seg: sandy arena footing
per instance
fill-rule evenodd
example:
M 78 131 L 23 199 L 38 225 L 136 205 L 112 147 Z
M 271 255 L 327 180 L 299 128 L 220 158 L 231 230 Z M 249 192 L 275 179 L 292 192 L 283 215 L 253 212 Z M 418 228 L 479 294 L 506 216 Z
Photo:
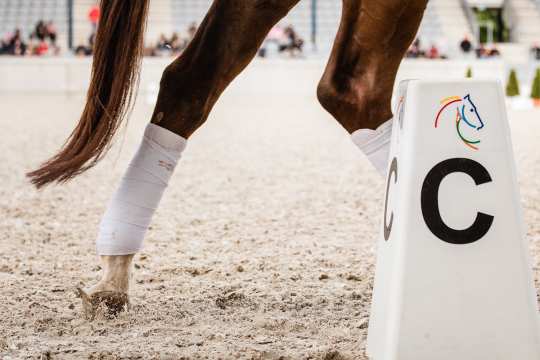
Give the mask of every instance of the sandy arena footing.
M 141 136 L 152 109 L 141 97 L 127 128 L 103 164 L 67 185 L 37 192 L 24 180 L 24 173 L 49 156 L 65 140 L 82 108 L 82 96 L 1 96 L 0 144 L 0 285 L 0 359 L 37 358 L 88 359 L 201 359 L 364 359 L 374 268 L 375 241 L 380 218 L 384 183 L 350 141 L 346 133 L 317 105 L 314 95 L 284 96 L 224 96 L 206 126 L 193 136 L 154 221 L 143 252 L 136 256 L 132 282 L 132 310 L 113 320 L 85 321 L 75 287 L 95 283 L 100 271 L 93 247 L 99 219 Z M 540 277 L 540 155 L 539 147 L 540 113 L 531 110 L 510 112 L 528 237 L 531 242 L 537 288 Z

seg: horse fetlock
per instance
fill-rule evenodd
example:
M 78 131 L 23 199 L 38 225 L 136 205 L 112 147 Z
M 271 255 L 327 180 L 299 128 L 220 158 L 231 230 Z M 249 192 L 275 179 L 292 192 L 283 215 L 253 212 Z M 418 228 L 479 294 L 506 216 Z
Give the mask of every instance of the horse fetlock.
M 119 256 L 101 256 L 101 260 L 103 267 L 103 275 L 102 279 L 98 285 L 100 290 L 112 291 L 127 292 L 129 288 L 129 280 L 133 255 L 121 255 Z

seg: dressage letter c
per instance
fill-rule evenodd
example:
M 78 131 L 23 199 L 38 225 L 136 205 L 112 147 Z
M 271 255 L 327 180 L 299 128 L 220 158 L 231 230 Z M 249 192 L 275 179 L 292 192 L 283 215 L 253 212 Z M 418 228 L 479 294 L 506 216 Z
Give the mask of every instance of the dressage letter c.
M 398 182 L 397 181 L 398 173 L 398 163 L 397 158 L 394 158 L 391 164 L 388 176 L 387 183 L 385 200 L 384 221 L 384 235 L 385 241 L 388 241 L 391 233 L 394 217 L 392 212 L 390 220 L 388 225 L 387 221 L 388 201 L 390 184 L 391 178 L 394 173 L 394 183 Z
M 469 228 L 462 230 L 458 230 L 451 228 L 444 223 L 440 213 L 438 196 L 440 185 L 444 178 L 452 173 L 459 172 L 465 173 L 472 178 L 477 186 L 493 181 L 486 168 L 476 161 L 466 158 L 453 158 L 441 162 L 431 169 L 425 179 L 422 187 L 421 196 L 421 207 L 425 223 L 431 232 L 436 236 L 443 241 L 451 244 L 462 245 L 473 243 L 484 237 L 491 227 L 495 217 L 479 212 L 473 224 Z

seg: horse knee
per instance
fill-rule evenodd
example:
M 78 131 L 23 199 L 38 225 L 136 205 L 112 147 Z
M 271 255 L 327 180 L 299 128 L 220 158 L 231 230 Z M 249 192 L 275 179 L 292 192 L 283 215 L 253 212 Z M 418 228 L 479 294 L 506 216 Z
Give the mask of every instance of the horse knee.
M 333 116 L 345 129 L 351 133 L 361 128 L 369 128 L 374 129 L 392 116 L 390 106 L 392 89 L 380 88 L 376 86 L 372 86 L 369 82 L 354 78 L 348 79 L 328 81 L 324 76 L 317 88 L 317 96 L 321 106 Z

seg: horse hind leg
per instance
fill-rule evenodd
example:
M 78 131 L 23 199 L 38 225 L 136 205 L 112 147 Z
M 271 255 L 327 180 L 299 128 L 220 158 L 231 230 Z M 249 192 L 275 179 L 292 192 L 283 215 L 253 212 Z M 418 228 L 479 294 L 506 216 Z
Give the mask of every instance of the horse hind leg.
M 167 67 L 162 76 L 158 98 L 152 119 L 153 125 L 166 129 L 182 138 L 187 139 L 205 122 L 214 105 L 224 90 L 254 57 L 268 32 L 300 0 L 215 0 L 192 41 L 182 55 Z M 79 289 L 86 315 L 90 320 L 97 314 L 100 308 L 104 308 L 106 315 L 115 315 L 128 307 L 129 277 L 133 255 L 136 251 L 128 255 L 102 254 L 101 260 L 103 264 L 103 276 L 98 284 L 86 290 Z
M 244 69 L 256 55 L 264 39 L 272 27 L 290 11 L 299 0 L 215 0 L 193 39 L 181 56 L 168 66 L 162 76 L 157 104 L 151 121 L 186 138 L 204 123 L 213 107 L 225 89 Z

